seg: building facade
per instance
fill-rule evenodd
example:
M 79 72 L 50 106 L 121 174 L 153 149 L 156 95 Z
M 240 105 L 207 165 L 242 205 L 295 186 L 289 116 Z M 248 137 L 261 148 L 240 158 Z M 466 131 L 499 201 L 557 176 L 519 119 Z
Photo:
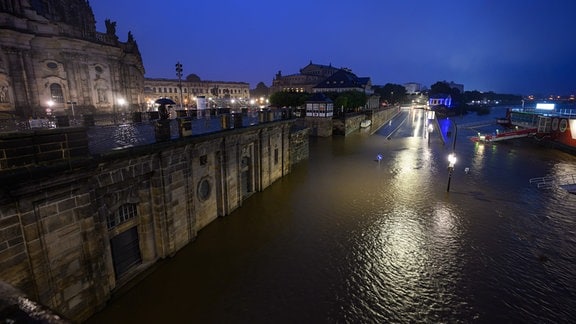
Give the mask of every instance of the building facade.
M 298 74 L 284 75 L 280 71 L 276 74 L 269 92 L 272 93 L 284 91 L 295 92 L 303 92 L 312 93 L 315 86 L 319 83 L 331 76 L 339 70 L 339 68 L 332 67 L 332 65 L 326 65 L 314 64 L 311 60 L 308 65 L 301 69 Z
M 120 41 L 116 33 L 116 23 L 106 19 L 106 33 L 97 32 L 93 12 L 87 0 L 46 0 L 40 1 L 12 0 L 0 2 L 0 118 L 22 117 L 27 118 L 64 114 L 71 116 L 75 113 L 91 112 L 116 112 L 121 109 L 128 110 L 140 110 L 144 103 L 144 68 L 138 46 L 132 34 L 128 33 L 126 42 Z
M 445 81 L 443 82 L 450 87 L 452 89 L 457 89 L 462 95 L 464 92 L 464 84 L 459 84 L 452 81 L 449 82 Z
M 406 93 L 409 94 L 416 94 L 421 92 L 422 91 L 422 87 L 420 83 L 412 82 L 408 82 L 410 83 L 406 83 L 403 85 L 406 90 Z
M 205 99 L 209 108 L 229 108 L 235 105 L 247 105 L 250 98 L 250 91 L 249 84 L 245 82 L 212 81 L 202 80 L 196 75 L 192 74 L 182 80 L 159 78 L 146 78 L 144 82 L 145 90 L 145 98 L 147 110 L 154 110 L 154 101 L 159 98 L 168 98 L 176 102 L 176 106 L 186 108 L 197 108 L 197 98 L 201 97 Z
M 374 93 L 372 89 L 371 79 L 367 77 L 358 77 L 348 69 L 340 69 L 329 77 L 323 80 L 313 87 L 312 92 L 316 93 L 337 92 L 358 91 L 363 93 L 368 96 Z
M 439 106 L 444 106 L 448 108 L 452 108 L 452 100 L 451 95 L 447 94 L 436 94 L 429 96 L 428 103 L 428 105 L 432 108 Z
M 114 293 L 162 259 L 172 256 L 195 239 L 199 231 L 219 217 L 224 217 L 241 206 L 243 201 L 255 193 L 263 190 L 290 172 L 294 161 L 307 159 L 308 137 L 306 130 L 297 135 L 293 146 L 290 120 L 269 123 L 142 146 L 128 150 L 115 150 L 95 158 L 88 154 L 87 142 L 88 134 L 84 128 L 57 128 L 36 132 L 19 132 L 15 134 L 0 134 L 0 156 L 9 157 L 6 161 L 0 160 L 0 236 L 0 280 L 17 288 L 33 300 L 54 310 L 75 322 L 82 322 L 105 305 Z M 43 158 L 30 158 L 28 153 L 40 151 L 46 148 L 68 152 L 46 152 Z M 12 149 L 22 146 L 31 152 Z

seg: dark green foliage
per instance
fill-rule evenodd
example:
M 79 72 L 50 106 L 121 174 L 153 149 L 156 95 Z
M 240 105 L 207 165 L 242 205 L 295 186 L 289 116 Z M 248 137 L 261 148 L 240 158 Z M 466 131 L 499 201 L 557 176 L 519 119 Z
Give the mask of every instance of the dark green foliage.
M 379 95 L 382 101 L 385 101 L 390 104 L 399 103 L 403 103 L 406 99 L 406 89 L 403 85 L 388 83 L 383 86 L 373 86 L 374 93 Z
M 281 92 L 277 92 L 272 94 L 269 99 L 272 106 L 279 107 L 300 107 L 305 105 L 305 103 L 309 96 L 309 94 L 304 92 L 287 92 L 283 91 Z
M 342 106 L 346 112 L 351 112 L 357 109 L 365 106 L 367 101 L 367 96 L 363 92 L 355 91 L 347 91 L 345 92 L 333 92 L 325 93 L 325 95 L 333 101 L 334 105 L 334 109 L 340 109 Z

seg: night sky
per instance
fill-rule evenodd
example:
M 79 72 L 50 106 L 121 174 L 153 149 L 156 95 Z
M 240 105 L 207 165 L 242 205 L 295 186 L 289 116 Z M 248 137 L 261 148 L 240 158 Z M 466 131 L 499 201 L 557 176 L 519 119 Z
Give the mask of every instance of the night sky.
M 105 18 L 117 22 L 117 35 L 124 42 L 131 30 L 143 56 L 147 78 L 176 78 L 175 62 L 182 62 L 184 76 L 194 73 L 204 80 L 249 82 L 252 89 L 260 81 L 269 86 L 278 70 L 284 75 L 296 73 L 310 62 L 348 68 L 361 77 L 370 77 L 374 84 L 418 82 L 427 87 L 438 81 L 451 81 L 464 84 L 466 90 L 490 91 L 513 94 L 560 95 L 576 94 L 576 0 L 418 0 L 406 1 L 374 0 L 294 0 L 290 1 L 250 0 L 120 0 L 91 0 L 98 31 L 105 32 Z

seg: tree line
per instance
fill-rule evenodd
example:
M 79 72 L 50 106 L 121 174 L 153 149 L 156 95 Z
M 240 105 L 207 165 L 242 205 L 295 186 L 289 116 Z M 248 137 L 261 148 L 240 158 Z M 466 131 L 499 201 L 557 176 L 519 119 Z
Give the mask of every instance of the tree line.
M 512 105 L 521 103 L 522 99 L 522 95 L 506 94 L 500 94 L 492 92 L 482 92 L 475 90 L 461 93 L 459 89 L 450 87 L 449 84 L 443 81 L 439 81 L 431 85 L 430 89 L 423 91 L 423 95 L 429 96 L 439 94 L 450 95 L 453 103 L 453 107 L 464 112 L 468 110 L 474 110 L 469 103 L 474 102 L 488 102 L 492 105 L 496 102 L 506 105 Z M 331 99 L 335 108 L 342 108 L 346 112 L 352 112 L 366 105 L 368 97 L 365 93 L 358 91 L 346 91 L 344 92 L 332 92 L 324 93 L 327 97 Z M 399 84 L 389 83 L 382 85 L 376 85 L 372 87 L 374 94 L 379 96 L 382 103 L 390 105 L 397 104 L 411 104 L 411 99 L 404 86 Z M 271 105 L 275 107 L 303 107 L 307 101 L 313 94 L 305 92 L 288 92 L 277 92 L 272 94 L 269 99 Z M 262 82 L 258 87 L 260 91 L 264 85 Z

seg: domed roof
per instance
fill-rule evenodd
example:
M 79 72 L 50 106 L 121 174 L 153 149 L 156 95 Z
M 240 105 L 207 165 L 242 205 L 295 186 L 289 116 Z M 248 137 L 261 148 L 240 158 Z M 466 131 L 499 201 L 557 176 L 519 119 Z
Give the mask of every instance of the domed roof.
M 193 82 L 200 82 L 201 80 L 199 76 L 195 74 L 190 74 L 186 77 L 186 81 Z

